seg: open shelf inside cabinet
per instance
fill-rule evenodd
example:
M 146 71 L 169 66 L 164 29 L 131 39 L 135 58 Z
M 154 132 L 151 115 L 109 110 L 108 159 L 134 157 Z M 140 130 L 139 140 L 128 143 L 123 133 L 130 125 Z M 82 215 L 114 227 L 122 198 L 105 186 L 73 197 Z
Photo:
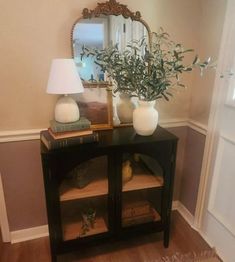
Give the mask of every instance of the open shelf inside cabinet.
M 157 177 L 153 175 L 149 174 L 138 174 L 134 173 L 133 176 L 133 178 L 129 181 L 123 184 L 123 192 L 125 192 L 135 190 L 151 188 L 158 187 L 162 187 L 163 185 L 163 181 L 162 177 Z
M 95 200 L 92 204 L 93 208 L 95 206 L 94 211 L 95 209 L 95 217 L 92 224 L 88 222 L 88 226 L 84 227 L 84 221 L 87 221 L 84 217 L 84 208 L 83 201 L 70 201 L 61 203 L 61 215 L 62 221 L 63 239 L 64 241 L 82 238 L 103 233 L 108 232 L 107 204 L 105 204 L 105 198 L 103 199 Z
M 66 201 L 70 200 L 86 198 L 96 196 L 108 195 L 108 181 L 106 177 L 104 177 L 100 176 L 98 179 L 98 177 L 91 182 L 85 187 L 80 189 L 73 186 L 72 186 L 70 182 L 66 181 L 63 182 L 60 187 L 60 201 Z
M 82 220 L 77 220 L 76 218 L 72 218 L 72 217 L 66 221 L 63 225 L 63 229 L 64 241 L 71 240 L 75 239 L 89 236 L 107 232 L 108 230 L 107 225 L 106 227 L 105 217 L 101 215 L 102 216 L 100 216 L 96 218 L 96 222 L 94 226 L 94 228 L 92 228 L 85 234 L 82 233 Z
M 160 212 L 161 214 L 161 189 L 146 189 L 142 190 L 136 191 L 131 191 L 123 193 L 122 202 L 122 226 L 125 227 L 141 224 L 152 222 L 160 221 L 161 219 Z
M 162 173 L 157 174 L 153 172 L 152 171 L 141 158 L 138 162 L 134 161 L 131 162 L 132 174 L 133 174 L 131 180 L 123 183 L 122 190 L 124 192 L 142 189 L 145 189 L 158 187 L 162 187 L 164 183 Z
M 87 163 L 84 169 L 86 169 L 85 171 L 85 176 L 89 176 L 89 181 L 85 186 L 81 188 L 76 186 L 76 181 L 74 181 L 74 176 L 73 178 L 65 179 L 64 180 L 60 186 L 60 201 L 66 201 L 78 199 L 82 199 L 91 197 L 96 196 L 103 196 L 108 194 L 108 187 L 107 164 L 107 158 L 102 156 L 103 157 L 98 157 L 91 160 Z M 77 171 L 80 172 L 84 172 L 81 168 Z

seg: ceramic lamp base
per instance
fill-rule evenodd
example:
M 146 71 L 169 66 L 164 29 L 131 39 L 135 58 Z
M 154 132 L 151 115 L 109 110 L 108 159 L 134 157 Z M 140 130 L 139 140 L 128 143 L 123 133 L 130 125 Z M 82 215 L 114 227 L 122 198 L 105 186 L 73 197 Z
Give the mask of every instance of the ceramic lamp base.
M 79 109 L 77 104 L 73 98 L 65 95 L 65 96 L 60 97 L 57 101 L 55 108 L 55 119 L 57 122 L 64 123 L 68 123 L 77 121 L 80 117 Z

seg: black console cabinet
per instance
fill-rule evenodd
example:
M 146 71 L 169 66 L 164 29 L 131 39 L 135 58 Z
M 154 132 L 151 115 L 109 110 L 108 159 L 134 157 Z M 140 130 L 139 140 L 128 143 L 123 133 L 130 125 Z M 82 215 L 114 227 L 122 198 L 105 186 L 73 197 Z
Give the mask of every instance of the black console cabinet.
M 99 142 L 48 151 L 41 143 L 41 151 L 48 219 L 52 261 L 56 261 L 58 255 L 69 251 L 82 249 L 82 247 L 116 239 L 120 239 L 139 234 L 151 232 L 164 232 L 163 246 L 168 247 L 171 210 L 177 141 L 177 137 L 158 126 L 154 134 L 146 137 L 137 135 L 132 127 L 116 128 L 112 130 L 99 131 Z M 85 176 L 91 176 L 86 186 L 79 188 L 74 186 L 73 179 L 68 177 L 79 165 L 78 172 L 85 172 Z M 81 211 L 89 207 L 90 203 L 95 211 L 95 223 L 84 231 L 84 217 Z M 131 164 L 133 176 L 129 182 L 122 182 L 122 166 L 128 159 Z M 151 215 L 145 213 L 151 209 Z

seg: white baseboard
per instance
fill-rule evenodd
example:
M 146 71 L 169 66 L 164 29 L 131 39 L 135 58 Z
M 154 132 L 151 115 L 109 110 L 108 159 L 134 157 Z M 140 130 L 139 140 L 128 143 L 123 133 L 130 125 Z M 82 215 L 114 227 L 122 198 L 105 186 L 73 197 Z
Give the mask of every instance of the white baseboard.
M 207 243 L 210 247 L 210 248 L 214 249 L 216 253 L 222 261 L 225 261 L 224 254 L 223 254 L 216 248 L 215 248 L 214 244 L 211 243 L 213 243 L 211 239 L 204 233 L 200 230 L 198 232 L 200 235 Z
M 177 210 L 185 220 L 193 229 L 197 231 L 197 230 L 194 226 L 194 217 L 186 207 L 179 201 L 178 200 L 177 209 Z
M 16 231 L 12 231 L 11 234 L 11 243 L 16 243 L 31 240 L 39 238 L 48 236 L 49 235 L 48 230 L 48 225 L 44 225 L 42 226 L 36 227 L 24 229 Z
M 211 240 L 205 235 L 207 234 L 204 234 L 200 229 L 198 232 L 201 236 L 207 243 L 211 248 L 215 248 L 214 247 Z
M 176 200 L 172 202 L 172 210 L 178 210 L 179 202 L 180 201 Z
M 173 201 L 172 206 L 172 210 L 177 210 L 180 214 L 185 220 L 192 228 L 200 233 L 198 230 L 199 229 L 195 227 L 195 218 L 191 213 L 181 202 L 177 200 L 178 201 Z M 205 237 L 203 236 L 202 236 L 203 238 Z

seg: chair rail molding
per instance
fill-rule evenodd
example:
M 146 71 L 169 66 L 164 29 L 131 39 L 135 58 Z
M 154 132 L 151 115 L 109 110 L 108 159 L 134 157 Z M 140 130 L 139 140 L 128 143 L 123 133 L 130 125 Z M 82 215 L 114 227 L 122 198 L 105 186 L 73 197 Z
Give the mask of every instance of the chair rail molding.
M 188 124 L 187 126 L 196 131 L 206 136 L 207 134 L 207 127 L 206 125 L 192 119 L 190 119 L 188 120 Z
M 19 141 L 36 140 L 40 139 L 40 133 L 42 130 L 46 130 L 48 128 L 42 128 L 40 129 L 32 129 L 18 130 L 0 131 L 0 143 L 13 142 Z M 191 119 L 181 118 L 177 118 L 175 119 L 171 119 L 162 121 L 161 120 L 159 124 L 164 128 L 185 127 L 185 126 L 190 128 L 204 135 L 208 134 L 207 133 L 207 126 L 200 123 Z
M 40 133 L 42 130 L 46 130 L 48 128 L 42 128 L 40 129 L 32 129 L 18 130 L 0 131 L 0 143 L 11 142 L 20 141 L 35 140 L 40 138 Z

